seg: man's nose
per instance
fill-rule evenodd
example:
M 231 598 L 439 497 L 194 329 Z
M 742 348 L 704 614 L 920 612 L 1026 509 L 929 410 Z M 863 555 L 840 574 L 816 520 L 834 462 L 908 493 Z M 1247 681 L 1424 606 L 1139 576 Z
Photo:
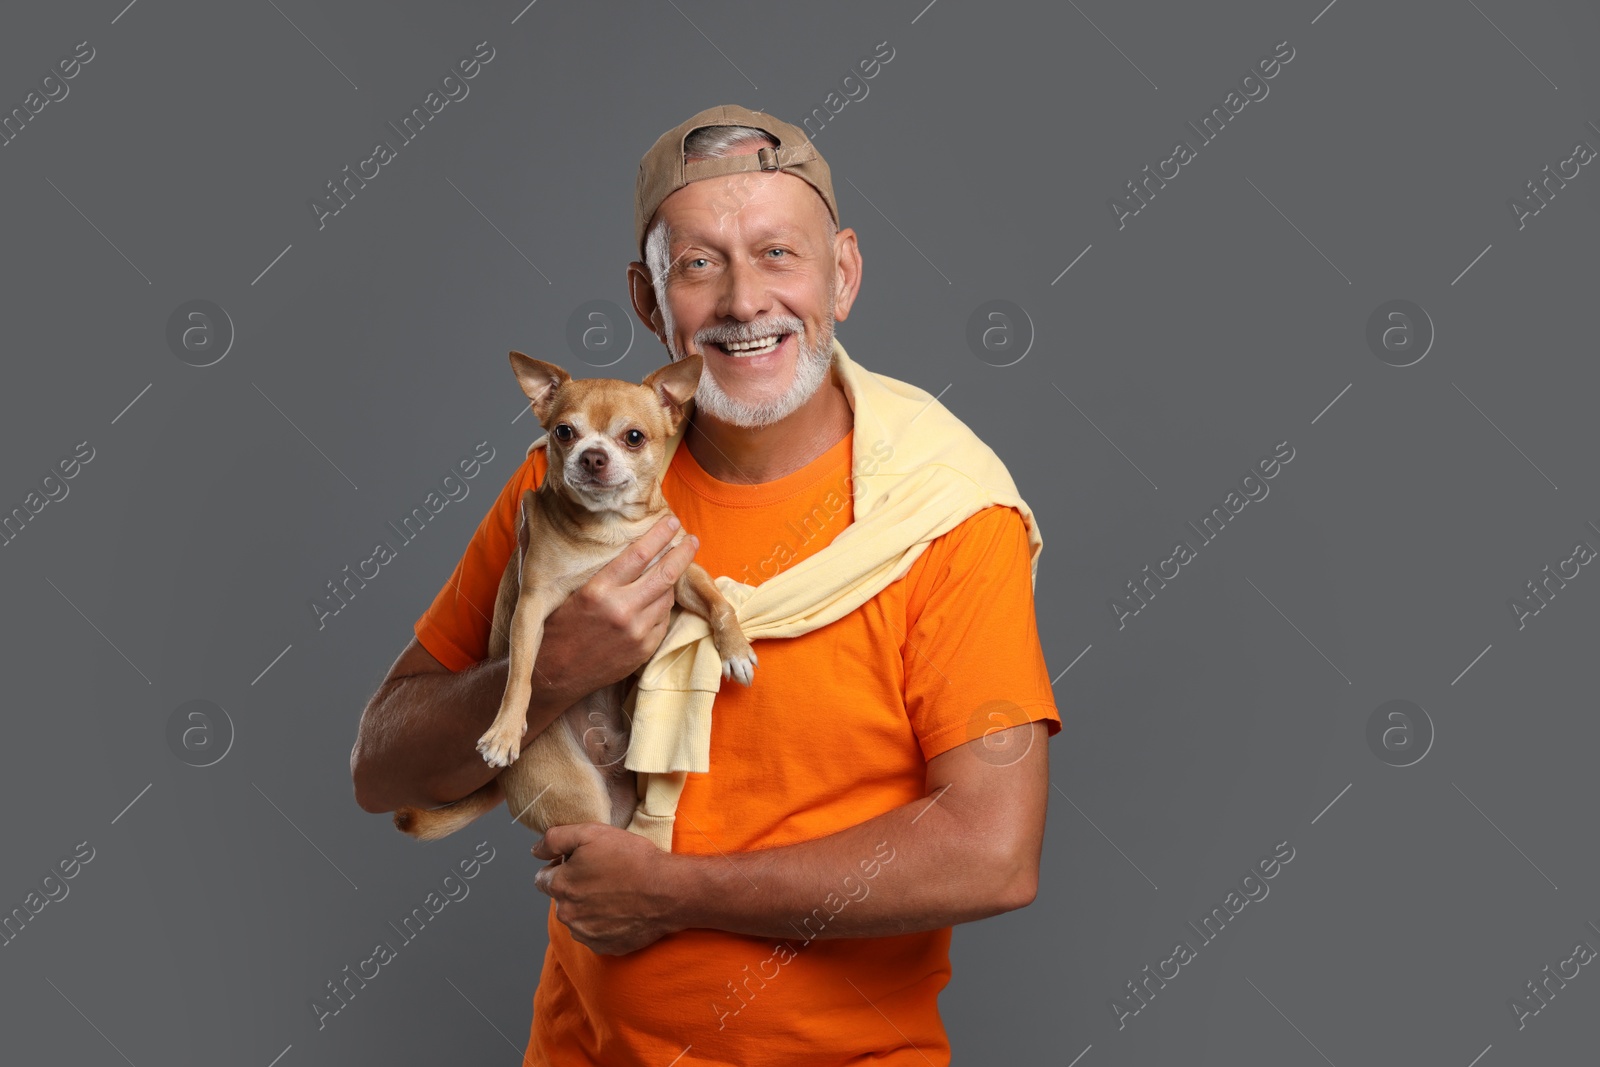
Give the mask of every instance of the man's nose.
M 607 453 L 601 448 L 590 448 L 580 454 L 580 462 L 587 473 L 595 474 L 605 469 L 608 461 Z
M 723 278 L 724 289 L 718 310 L 725 317 L 730 317 L 743 322 L 753 321 L 769 311 L 770 301 L 765 279 L 755 266 L 744 262 L 734 256 Z

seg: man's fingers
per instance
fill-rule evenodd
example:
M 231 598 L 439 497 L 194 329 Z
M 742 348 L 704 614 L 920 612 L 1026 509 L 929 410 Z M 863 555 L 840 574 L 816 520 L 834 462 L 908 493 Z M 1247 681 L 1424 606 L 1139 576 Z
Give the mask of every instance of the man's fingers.
M 637 580 L 651 560 L 668 544 L 679 528 L 677 517 L 669 513 L 654 524 L 649 530 L 601 570 L 617 585 L 629 584 Z
M 572 853 L 599 833 L 603 833 L 612 829 L 609 824 L 594 822 L 579 822 L 549 827 L 541 840 L 529 850 L 536 857 L 548 860 L 557 860 Z
M 657 591 L 671 589 L 691 564 L 699 545 L 699 539 L 693 534 L 684 537 L 681 541 L 662 557 L 652 570 L 648 573 L 654 584 Z
M 557 869 L 562 865 L 558 862 L 551 862 L 536 872 L 534 879 L 534 885 L 536 889 L 552 896 L 551 882 Z
M 537 858 L 548 860 L 557 860 L 574 849 L 578 843 L 573 832 L 576 826 L 582 824 L 564 824 L 549 827 L 544 835 L 536 845 L 532 847 L 531 852 Z

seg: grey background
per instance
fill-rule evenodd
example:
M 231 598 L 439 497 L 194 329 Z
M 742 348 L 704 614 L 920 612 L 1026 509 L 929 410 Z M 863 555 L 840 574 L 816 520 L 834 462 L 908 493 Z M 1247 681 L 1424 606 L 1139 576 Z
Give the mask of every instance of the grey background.
M 1031 908 L 956 928 L 953 979 L 940 1000 L 958 1064 L 1572 1063 L 1594 1052 L 1600 981 L 1592 967 L 1519 1030 L 1507 1001 L 1581 939 L 1600 947 L 1600 866 L 1593 849 L 1595 641 L 1600 611 L 1591 567 L 1520 630 L 1507 602 L 1581 539 L 1600 547 L 1593 415 L 1598 174 L 1589 166 L 1520 231 L 1506 201 L 1581 140 L 1598 147 L 1600 14 L 1581 2 L 326 4 L 145 1 L 8 7 L 0 34 L 0 106 L 14 108 L 59 57 L 87 38 L 97 55 L 1 156 L 5 386 L 0 506 L 9 511 L 81 440 L 97 455 L 0 555 L 6 675 L 0 795 L 9 817 L 0 908 L 15 908 L 76 842 L 96 855 L 0 956 L 5 1059 L 34 1063 L 511 1063 L 520 1052 L 545 942 L 528 835 L 500 817 L 423 848 L 353 804 L 347 758 L 362 707 L 536 431 L 521 406 L 504 354 L 537 352 L 579 371 L 639 379 L 662 357 L 647 334 L 621 364 L 585 371 L 564 342 L 567 318 L 581 303 L 624 298 L 637 157 L 660 132 L 710 103 L 739 102 L 797 122 L 887 40 L 895 57 L 815 137 L 833 170 L 844 222 L 859 232 L 866 277 L 843 343 L 871 368 L 935 391 L 1004 458 L 1036 512 L 1046 541 L 1037 584 L 1041 634 L 1066 728 L 1052 745 L 1052 790 L 1039 898 Z M 465 499 L 318 630 L 308 604 L 478 442 L 497 451 Z M 320 232 L 306 203 L 482 40 L 496 57 L 390 166 Z M 1109 1003 L 1277 843 L 1297 854 L 1253 905 L 1120 1030 Z M 319 1033 L 306 1002 L 489 839 L 498 855 L 443 914 Z M 1199 157 L 1119 231 L 1106 204 L 1286 38 L 1297 53 Z M 1120 630 L 1107 603 L 1287 439 L 1297 454 L 1250 506 Z M 165 322 L 183 302 L 205 298 L 225 308 L 238 332 L 227 358 L 203 369 L 176 359 Z M 1367 316 L 1395 297 L 1424 306 L 1438 330 L 1422 362 L 1388 366 L 1366 347 Z M 977 359 L 964 340 L 969 315 L 1003 298 L 1025 309 L 1035 334 L 1028 356 L 1007 368 Z M 1406 698 L 1426 709 L 1437 735 L 1426 759 L 1387 766 L 1364 739 L 1381 703 Z M 187 766 L 168 747 L 173 710 L 191 699 L 220 705 L 237 732 L 221 762 Z

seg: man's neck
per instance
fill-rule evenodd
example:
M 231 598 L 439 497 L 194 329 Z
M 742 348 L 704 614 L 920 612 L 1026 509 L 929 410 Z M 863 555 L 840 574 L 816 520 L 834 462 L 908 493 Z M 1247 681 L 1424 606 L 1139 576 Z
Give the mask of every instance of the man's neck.
M 759 428 L 744 428 L 714 419 L 695 410 L 681 443 L 706 473 L 718 480 L 737 484 L 757 484 L 772 481 L 799 470 L 843 439 L 853 428 L 853 412 L 835 371 L 831 371 L 826 381 L 806 403 L 779 422 Z

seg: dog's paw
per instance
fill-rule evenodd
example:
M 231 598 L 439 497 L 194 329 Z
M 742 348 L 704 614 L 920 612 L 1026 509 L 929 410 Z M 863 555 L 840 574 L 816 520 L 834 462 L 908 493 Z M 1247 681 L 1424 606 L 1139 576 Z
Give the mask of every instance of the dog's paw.
M 722 658 L 722 675 L 724 679 L 734 678 L 746 686 L 750 686 L 753 681 L 754 670 L 757 664 L 757 656 L 752 648 L 746 653 Z
M 487 764 L 494 767 L 507 767 L 517 759 L 520 754 L 520 734 L 507 730 L 490 729 L 478 740 L 476 748 Z M 527 730 L 525 721 L 523 731 Z

